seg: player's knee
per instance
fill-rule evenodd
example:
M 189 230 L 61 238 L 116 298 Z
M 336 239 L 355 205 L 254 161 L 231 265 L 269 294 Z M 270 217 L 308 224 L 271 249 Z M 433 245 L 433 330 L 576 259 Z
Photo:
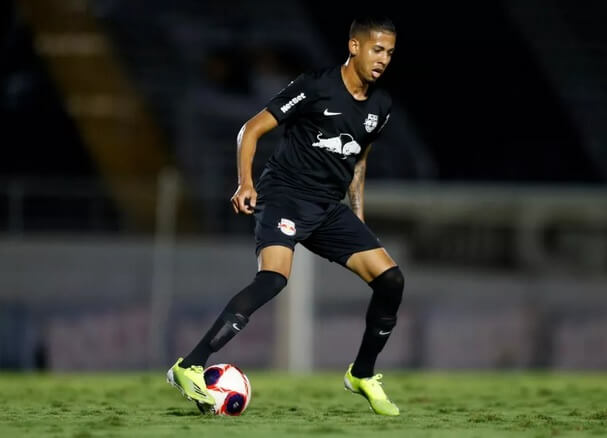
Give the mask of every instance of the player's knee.
M 226 311 L 235 314 L 240 314 L 249 317 L 259 308 L 276 296 L 287 284 L 287 279 L 279 273 L 271 271 L 259 271 L 256 275 L 253 281 L 246 287 L 232 298 L 226 307 Z
M 387 288 L 393 292 L 401 295 L 404 289 L 404 285 L 405 281 L 404 276 L 402 272 L 398 266 L 393 266 L 395 267 L 389 269 L 382 274 L 385 276 L 385 280 Z
M 274 292 L 272 293 L 277 294 L 287 285 L 287 278 L 283 275 L 277 272 L 264 270 L 258 272 L 255 278 L 255 282 L 259 284 L 269 292 Z
M 398 266 L 395 266 L 385 271 L 369 283 L 374 292 L 381 300 L 386 302 L 392 307 L 398 308 L 402 299 L 405 281 L 403 273 Z

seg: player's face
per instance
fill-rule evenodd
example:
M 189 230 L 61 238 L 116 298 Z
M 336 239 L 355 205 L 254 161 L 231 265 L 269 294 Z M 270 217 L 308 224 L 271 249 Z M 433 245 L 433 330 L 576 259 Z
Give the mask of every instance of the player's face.
M 357 41 L 350 49 L 354 49 L 354 60 L 357 72 L 362 79 L 367 82 L 374 82 L 383 74 L 391 60 L 395 48 L 396 34 L 389 32 L 375 31 L 371 31 L 368 37 L 352 40 L 351 43 Z

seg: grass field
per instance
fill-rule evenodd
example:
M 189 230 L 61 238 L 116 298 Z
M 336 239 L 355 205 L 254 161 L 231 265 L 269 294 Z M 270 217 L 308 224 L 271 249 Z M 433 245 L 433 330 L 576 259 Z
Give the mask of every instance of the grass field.
M 254 393 L 248 409 L 242 417 L 219 417 L 201 416 L 193 404 L 188 402 L 164 381 L 164 372 L 128 374 L 0 374 L 0 436 L 63 437 L 153 437 L 170 436 L 175 438 L 198 437 L 363 437 L 492 437 L 607 436 L 607 374 L 505 373 L 388 373 L 384 378 L 386 389 L 403 413 L 400 417 L 387 418 L 374 415 L 363 398 L 342 390 L 342 374 L 324 373 L 305 378 L 267 372 L 248 372 Z

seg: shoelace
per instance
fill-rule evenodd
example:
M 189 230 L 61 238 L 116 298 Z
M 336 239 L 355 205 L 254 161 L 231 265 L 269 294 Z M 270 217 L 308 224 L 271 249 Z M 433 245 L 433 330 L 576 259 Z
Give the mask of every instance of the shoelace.
M 195 372 L 198 373 L 203 373 L 203 366 L 193 365 L 189 367 Z
M 383 383 L 383 382 L 379 381 L 382 379 L 383 375 L 381 374 L 377 374 L 372 377 L 371 376 L 368 380 L 371 385 L 373 392 L 378 391 L 382 397 L 387 399 L 387 397 L 384 392 L 382 387 Z
M 383 374 L 379 373 L 371 377 L 369 380 L 372 381 L 377 384 L 381 386 L 384 383 L 380 381 L 383 377 Z

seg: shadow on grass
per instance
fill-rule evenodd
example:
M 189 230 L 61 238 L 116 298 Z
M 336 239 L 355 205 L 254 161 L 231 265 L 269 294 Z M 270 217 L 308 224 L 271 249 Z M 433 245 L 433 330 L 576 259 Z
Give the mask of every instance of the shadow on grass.
M 173 408 L 169 408 L 171 409 L 167 409 L 164 415 L 168 416 L 185 417 L 197 417 L 202 415 L 198 412 L 190 410 Z

